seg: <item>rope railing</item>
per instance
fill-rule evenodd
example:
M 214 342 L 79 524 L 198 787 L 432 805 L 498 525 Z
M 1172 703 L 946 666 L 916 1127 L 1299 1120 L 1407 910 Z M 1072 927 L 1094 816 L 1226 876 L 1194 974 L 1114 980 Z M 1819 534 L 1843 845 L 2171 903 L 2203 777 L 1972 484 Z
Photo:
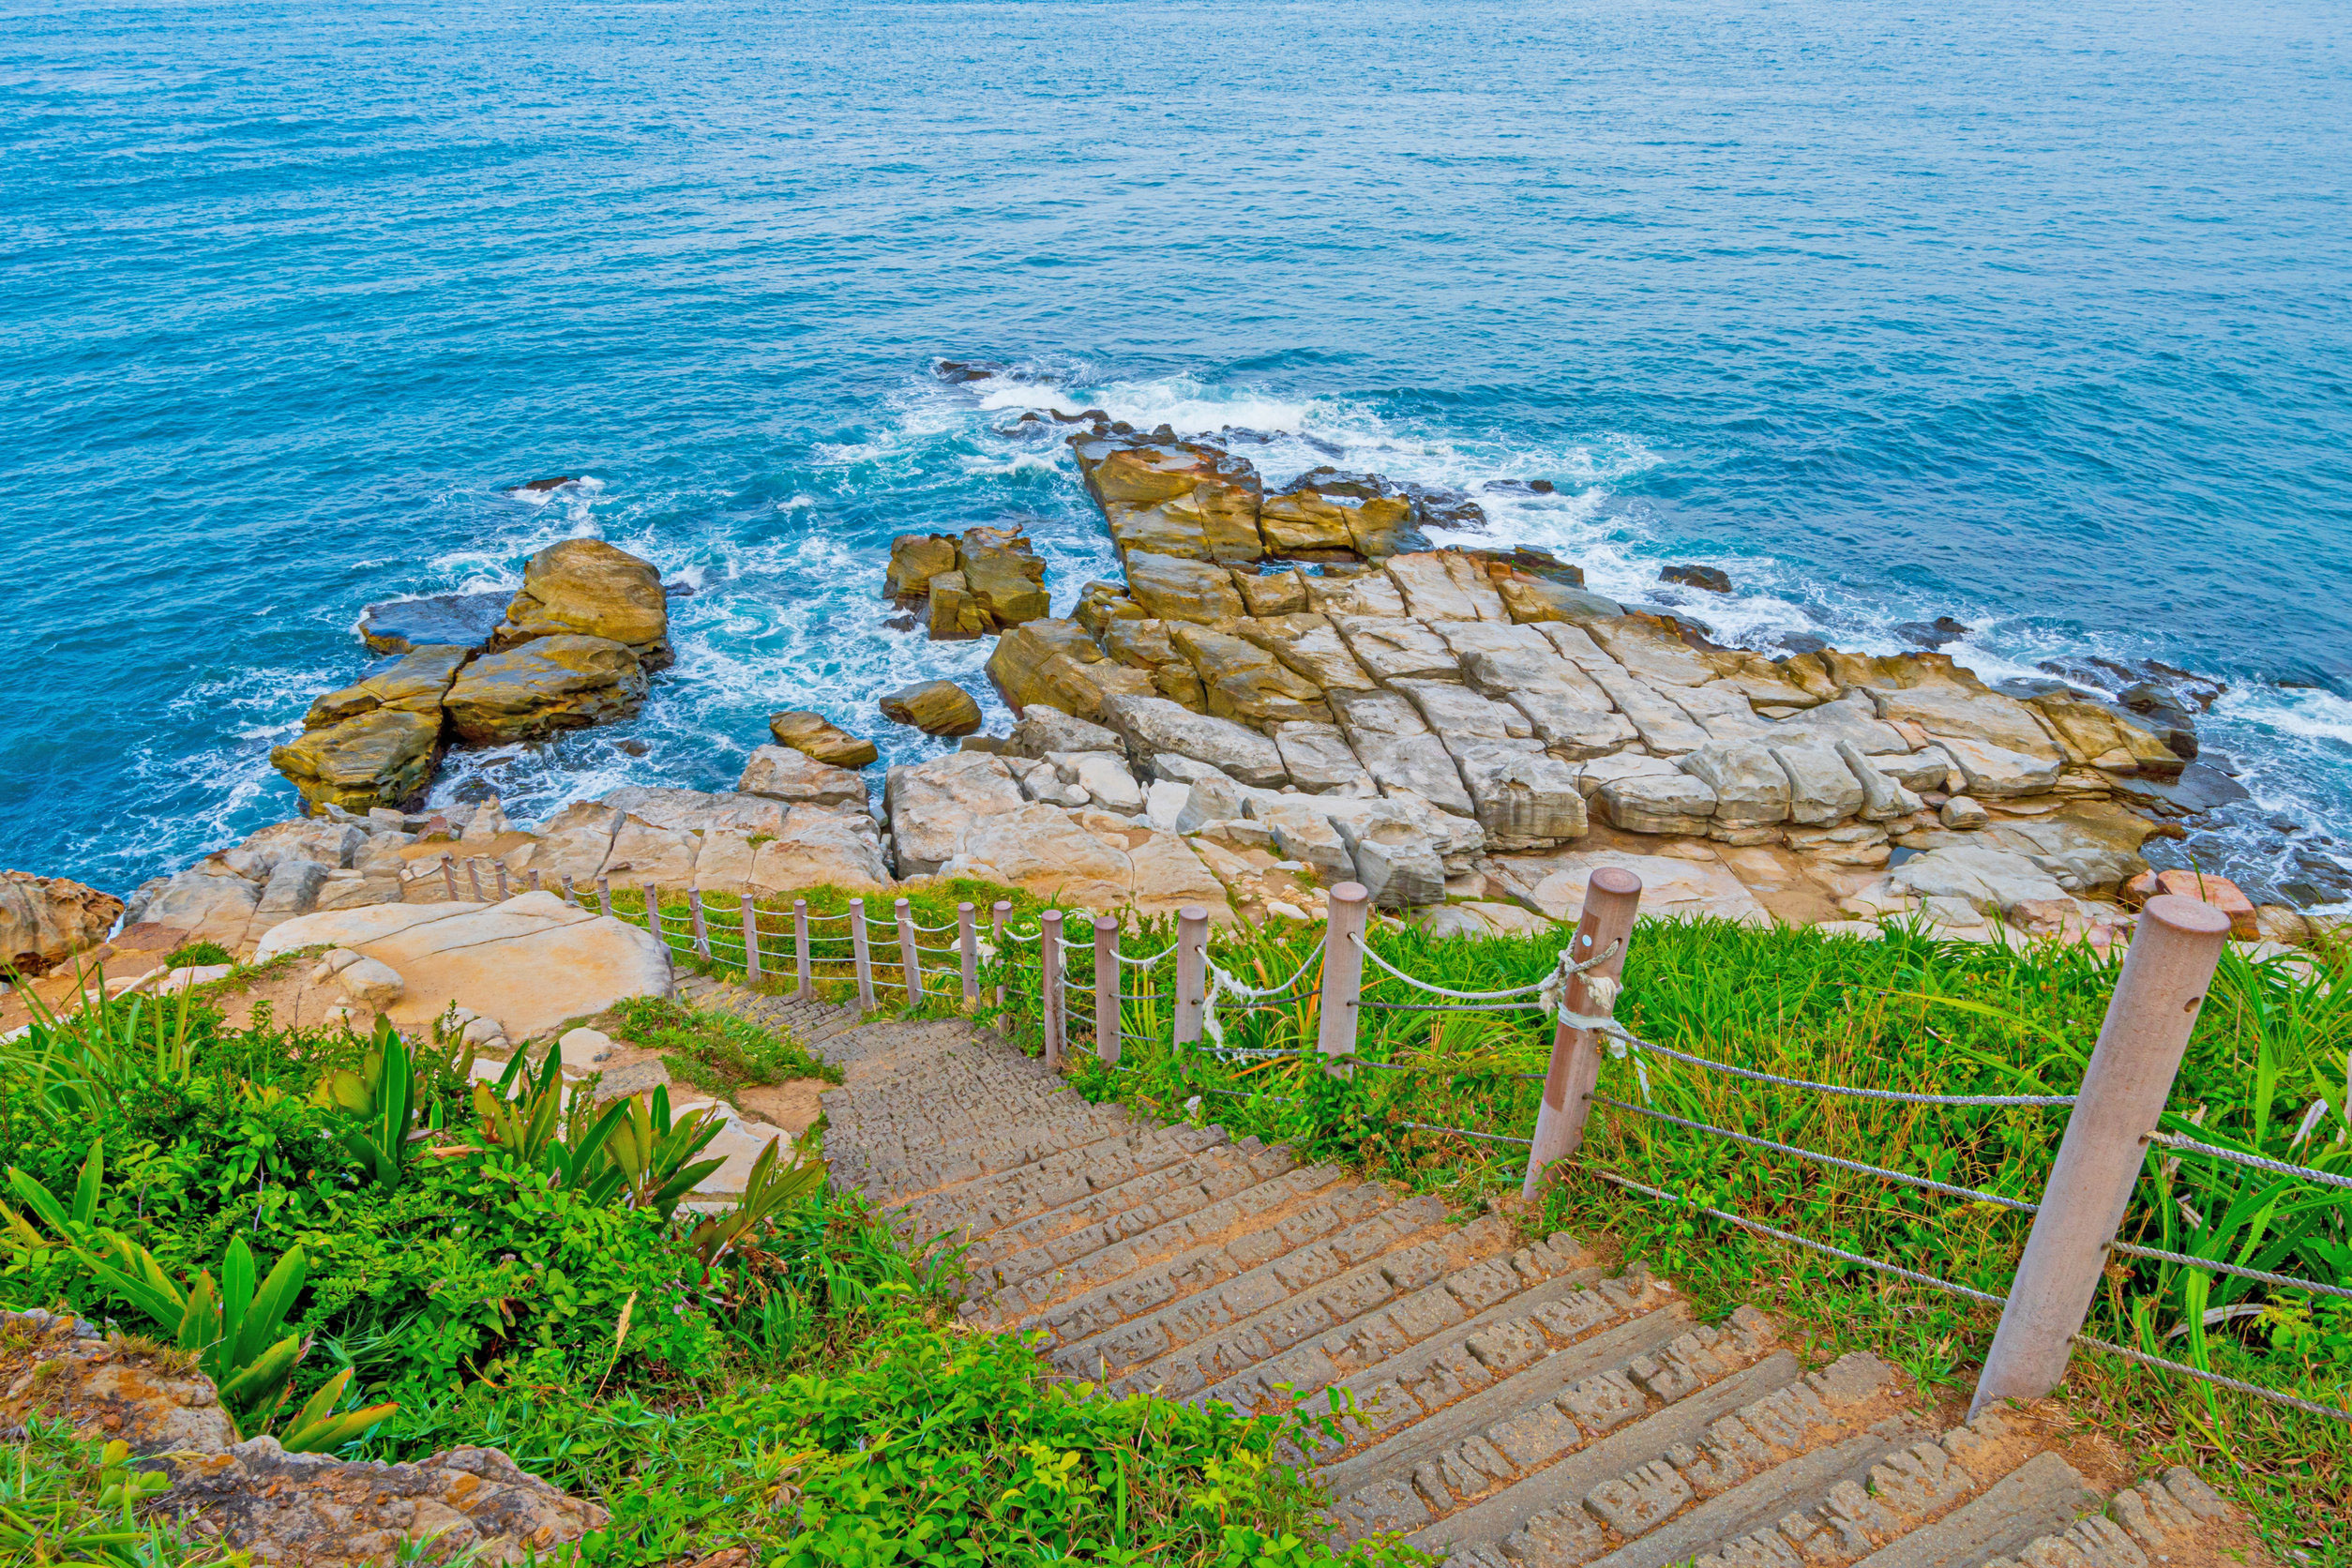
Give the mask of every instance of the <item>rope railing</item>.
M 2146 1135 L 2148 1141 L 2168 1148 L 2340 1189 L 2352 1189 L 2352 1176 L 2288 1163 L 2198 1141 L 2178 1134 L 2154 1131 Z
M 2185 1254 L 2116 1241 L 2109 1244 L 2109 1250 L 2118 1255 L 2164 1262 L 2224 1274 L 2286 1289 L 2300 1289 L 2344 1299 L 2352 1299 L 2352 1288 L 2334 1285 L 2248 1268 L 2216 1259 L 2203 1259 Z
M 1937 1095 L 1848 1087 L 1777 1075 L 1718 1062 L 1655 1044 L 1621 1029 L 1612 1029 L 1606 1032 L 1634 1048 L 1743 1079 L 1843 1097 L 1890 1103 L 1956 1107 L 2073 1107 L 2079 1097 L 2071 1095 Z

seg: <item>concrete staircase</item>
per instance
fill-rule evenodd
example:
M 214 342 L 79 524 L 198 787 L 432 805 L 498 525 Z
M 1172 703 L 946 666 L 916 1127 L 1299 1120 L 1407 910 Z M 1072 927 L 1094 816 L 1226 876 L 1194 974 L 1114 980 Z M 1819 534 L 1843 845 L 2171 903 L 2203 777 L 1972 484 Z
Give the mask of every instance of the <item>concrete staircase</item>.
M 1076 1095 L 1035 1062 L 961 1022 L 882 1022 L 736 992 L 725 1003 L 798 1029 L 849 1077 L 823 1098 L 832 1177 L 881 1207 L 911 1241 L 942 1235 L 968 1247 L 967 1322 L 981 1329 L 1044 1332 L 1048 1359 L 1069 1377 L 1243 1410 L 1328 1410 L 1327 1390 L 1342 1390 L 1353 1407 L 1338 1440 L 1295 1455 L 1327 1487 L 1335 1539 L 1392 1530 L 1460 1568 L 2133 1568 L 2213 1561 L 2216 1532 L 2242 1541 L 2219 1498 L 2185 1469 L 2106 1497 L 2013 1415 L 1939 1431 L 1893 1367 L 1860 1352 L 1812 1369 L 1753 1308 L 1701 1324 L 1675 1290 L 1637 1270 L 1614 1274 L 1572 1235 L 1524 1244 L 1499 1217 L 1469 1218 L 1215 1127 L 1153 1125 Z

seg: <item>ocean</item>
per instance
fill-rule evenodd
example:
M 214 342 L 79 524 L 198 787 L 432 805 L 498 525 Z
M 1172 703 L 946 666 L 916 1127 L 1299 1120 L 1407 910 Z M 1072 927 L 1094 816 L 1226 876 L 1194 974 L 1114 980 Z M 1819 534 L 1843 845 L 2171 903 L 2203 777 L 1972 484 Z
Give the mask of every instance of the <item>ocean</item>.
M 455 756 L 435 798 L 500 793 L 518 818 L 625 781 L 724 787 L 778 708 L 814 706 L 905 761 L 940 746 L 879 720 L 880 692 L 939 674 L 984 694 L 987 643 L 928 644 L 878 597 L 891 535 L 1021 520 L 1047 560 L 1057 610 L 1114 561 L 1065 449 L 1007 430 L 1026 408 L 1099 406 L 1143 428 L 1244 429 L 1270 480 L 1324 462 L 1472 492 L 1495 542 L 1553 548 L 1615 597 L 1667 607 L 1759 647 L 1794 633 L 1889 652 L 1902 623 L 1952 615 L 1971 629 L 1948 650 L 1991 679 L 2033 674 L 2044 660 L 2156 657 L 2228 683 L 2199 731 L 2251 796 L 2164 854 L 2328 904 L 2351 897 L 2352 569 L 2352 60 L 2339 4 L 1458 3 L 997 0 L 887 4 L 28 4 L 0 21 L 0 513 L 10 694 L 0 704 L 0 864 L 125 890 L 296 809 L 266 758 L 315 696 L 367 667 L 353 623 L 375 599 L 513 585 L 531 552 L 569 535 L 601 535 L 695 589 L 672 607 L 679 656 L 638 720 L 546 746 Z M 1731 597 L 1660 584 L 1678 561 L 1724 567 Z M 931 373 L 942 356 L 1006 368 L 961 386 Z

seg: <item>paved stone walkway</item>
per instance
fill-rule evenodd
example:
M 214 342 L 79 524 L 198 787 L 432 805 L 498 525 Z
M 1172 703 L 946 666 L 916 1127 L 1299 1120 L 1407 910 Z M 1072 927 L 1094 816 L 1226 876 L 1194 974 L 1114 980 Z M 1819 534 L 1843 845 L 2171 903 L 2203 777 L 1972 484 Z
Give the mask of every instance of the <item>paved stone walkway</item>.
M 1458 1568 L 2132 1568 L 2205 1562 L 2224 1505 L 2185 1469 L 2105 1496 L 2013 1415 L 1939 1432 L 1893 1367 L 1860 1352 L 1812 1370 L 1751 1307 L 1714 1324 L 1696 1322 L 1680 1294 L 1637 1269 L 1614 1274 L 1565 1232 L 1527 1246 L 1493 1215 L 1463 1220 L 1432 1197 L 1410 1198 L 1217 1127 L 1159 1126 L 1083 1100 L 1029 1058 L 961 1021 L 858 1022 L 852 1011 L 760 997 L 698 980 L 697 999 L 791 1027 L 846 1071 L 847 1083 L 823 1096 L 832 1179 L 865 1193 L 912 1240 L 942 1233 L 969 1244 L 966 1320 L 982 1329 L 1045 1332 L 1050 1362 L 1070 1377 L 1252 1410 L 1345 1388 L 1361 1410 L 1339 1444 L 1301 1455 L 1329 1491 L 1335 1536 L 1395 1530 Z

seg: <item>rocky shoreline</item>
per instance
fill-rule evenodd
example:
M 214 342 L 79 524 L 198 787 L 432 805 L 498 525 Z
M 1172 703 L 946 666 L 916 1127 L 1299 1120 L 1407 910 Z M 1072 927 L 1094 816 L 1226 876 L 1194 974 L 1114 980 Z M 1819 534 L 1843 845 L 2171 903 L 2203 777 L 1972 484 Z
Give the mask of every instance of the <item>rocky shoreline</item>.
M 1817 926 L 1866 937 L 1891 917 L 1968 941 L 2061 939 L 2112 947 L 2157 880 L 2141 850 L 2197 807 L 2196 678 L 2136 682 L 2107 701 L 2071 683 L 2000 690 L 1937 651 L 1864 656 L 1820 645 L 1777 656 L 1718 645 L 1692 623 L 1590 593 L 1577 567 L 1537 550 L 1429 550 L 1424 530 L 1474 514 L 1471 499 L 1319 468 L 1272 493 L 1237 446 L 1136 430 L 1096 412 L 1023 415 L 1023 426 L 1060 425 L 1123 561 L 1124 580 L 1084 583 L 1068 618 L 1052 616 L 1044 564 L 1015 529 L 898 537 L 881 590 L 938 641 L 994 637 L 987 674 L 1019 719 L 1008 735 L 984 735 L 972 695 L 937 680 L 883 698 L 882 717 L 961 741 L 957 749 L 867 778 L 879 748 L 812 711 L 779 713 L 731 792 L 632 787 L 570 805 L 531 832 L 507 822 L 496 801 L 429 814 L 415 810 L 445 747 L 534 739 L 632 713 L 670 657 L 665 591 L 654 565 L 591 539 L 543 550 L 504 605 L 461 598 L 372 607 L 362 631 L 395 661 L 312 704 L 304 736 L 273 755 L 314 810 L 131 895 L 127 921 L 249 952 L 277 922 L 315 912 L 453 897 L 445 859 L 473 860 L 520 882 L 713 888 L 766 896 L 821 883 L 882 893 L 927 878 L 976 876 L 1091 909 L 1153 915 L 1200 903 L 1221 920 L 1315 919 L 1328 887 L 1349 879 L 1439 931 L 1513 932 L 1576 916 L 1591 871 L 1621 864 L 1644 876 L 1649 912 Z M 2196 885 L 2235 912 L 2244 941 L 2304 942 L 2318 927 L 2209 877 Z M 1722 573 L 1688 565 L 1676 580 L 1722 592 Z

